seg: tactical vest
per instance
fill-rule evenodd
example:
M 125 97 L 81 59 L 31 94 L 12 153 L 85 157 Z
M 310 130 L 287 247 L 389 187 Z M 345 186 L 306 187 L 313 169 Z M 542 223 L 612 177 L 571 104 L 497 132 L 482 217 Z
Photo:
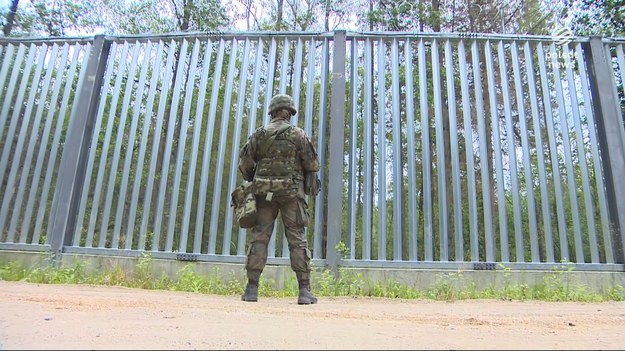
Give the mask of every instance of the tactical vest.
M 297 153 L 296 146 L 293 136 L 292 128 L 289 128 L 275 135 L 275 139 L 269 134 L 259 144 L 259 150 L 261 150 L 261 157 L 256 167 L 256 171 L 254 179 L 255 191 L 256 195 L 267 194 L 269 199 L 273 196 L 296 196 L 304 179 L 303 172 Z

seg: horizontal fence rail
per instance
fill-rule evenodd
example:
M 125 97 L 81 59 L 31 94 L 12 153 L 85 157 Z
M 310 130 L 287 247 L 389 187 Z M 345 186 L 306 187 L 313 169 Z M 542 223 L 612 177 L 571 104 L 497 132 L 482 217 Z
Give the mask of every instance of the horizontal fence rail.
M 474 267 L 478 263 L 502 263 L 532 269 L 570 261 L 583 269 L 622 270 L 625 187 L 622 177 L 625 145 L 624 42 L 616 39 L 576 38 L 563 42 L 557 38 L 472 35 L 433 35 L 402 33 L 357 33 L 340 31 L 332 33 L 199 33 L 181 35 L 0 41 L 0 178 L 0 249 L 138 256 L 145 252 L 164 258 L 244 263 L 247 235 L 234 221 L 229 194 L 242 180 L 237 167 L 239 149 L 255 129 L 267 123 L 269 99 L 276 93 L 293 94 L 299 112 L 291 121 L 309 133 L 321 158 L 322 193 L 308 200 L 312 220 L 307 232 L 313 258 L 318 264 L 381 267 Z M 269 263 L 288 264 L 288 249 L 281 222 L 274 231 L 269 248 Z

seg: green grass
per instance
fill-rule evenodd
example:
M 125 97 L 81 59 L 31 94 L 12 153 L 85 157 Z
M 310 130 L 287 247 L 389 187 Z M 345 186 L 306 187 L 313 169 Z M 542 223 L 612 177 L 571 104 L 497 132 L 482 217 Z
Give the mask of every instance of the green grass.
M 619 285 L 613 287 L 602 293 L 593 292 L 585 286 L 575 281 L 570 273 L 572 269 L 560 269 L 546 275 L 541 283 L 533 286 L 511 282 L 509 269 L 500 264 L 502 269 L 493 274 L 503 274 L 503 283 L 501 288 L 489 287 L 478 289 L 473 282 L 464 282 L 463 272 L 451 272 L 438 275 L 434 284 L 425 290 L 418 290 L 394 281 L 383 283 L 373 283 L 363 278 L 362 274 L 339 269 L 337 276 L 327 270 L 313 271 L 312 287 L 315 294 L 320 297 L 357 296 L 409 299 L 423 299 L 445 301 L 476 299 L 527 300 L 587 302 L 625 301 L 625 289 Z M 20 281 L 44 284 L 85 284 L 191 292 L 204 294 L 237 295 L 242 293 L 245 282 L 235 277 L 225 277 L 217 271 L 206 274 L 200 274 L 195 271 L 193 263 L 186 265 L 177 272 L 175 280 L 164 275 L 155 276 L 151 268 L 152 260 L 146 255 L 138 259 L 136 269 L 131 273 L 119 267 L 93 274 L 87 274 L 86 264 L 81 262 L 65 267 L 57 267 L 53 264 L 28 269 L 15 262 L 0 264 L 0 280 L 11 281 Z M 297 296 L 297 283 L 293 274 L 284 284 L 284 288 L 275 290 L 276 282 L 262 278 L 258 295 L 266 297 L 286 297 Z

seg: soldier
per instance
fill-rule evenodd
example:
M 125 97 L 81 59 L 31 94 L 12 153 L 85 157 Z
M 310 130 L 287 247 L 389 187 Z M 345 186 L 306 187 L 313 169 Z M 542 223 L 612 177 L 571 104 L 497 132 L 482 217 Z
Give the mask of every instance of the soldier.
M 259 279 L 267 261 L 267 248 L 279 211 L 284 224 L 290 255 L 291 268 L 295 272 L 299 287 L 298 304 L 304 305 L 317 303 L 317 299 L 310 291 L 310 261 L 311 257 L 304 229 L 309 224 L 309 214 L 304 191 L 304 172 L 317 172 L 320 166 L 317 153 L 310 139 L 302 129 L 290 124 L 290 118 L 298 112 L 290 95 L 280 94 L 272 98 L 269 108 L 269 114 L 272 118 L 267 126 L 258 128 L 249 138 L 247 142 L 240 151 L 239 160 L 239 169 L 244 179 L 253 182 L 258 216 L 256 223 L 252 228 L 245 266 L 248 282 L 241 300 L 253 302 L 257 302 Z

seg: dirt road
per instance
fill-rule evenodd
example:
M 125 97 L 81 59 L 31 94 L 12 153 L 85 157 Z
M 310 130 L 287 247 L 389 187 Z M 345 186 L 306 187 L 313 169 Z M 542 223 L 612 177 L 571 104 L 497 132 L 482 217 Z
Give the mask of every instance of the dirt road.
M 47 285 L 0 281 L 0 349 L 127 349 L 410 349 L 625 349 L 625 303 L 562 303 L 483 301 L 436 302 L 432 301 L 342 297 L 338 298 L 321 298 L 318 305 L 298 306 L 295 298 L 260 298 L 258 303 L 241 302 L 238 296 L 218 296 L 179 292 L 158 291 L 98 286 L 68 285 Z

